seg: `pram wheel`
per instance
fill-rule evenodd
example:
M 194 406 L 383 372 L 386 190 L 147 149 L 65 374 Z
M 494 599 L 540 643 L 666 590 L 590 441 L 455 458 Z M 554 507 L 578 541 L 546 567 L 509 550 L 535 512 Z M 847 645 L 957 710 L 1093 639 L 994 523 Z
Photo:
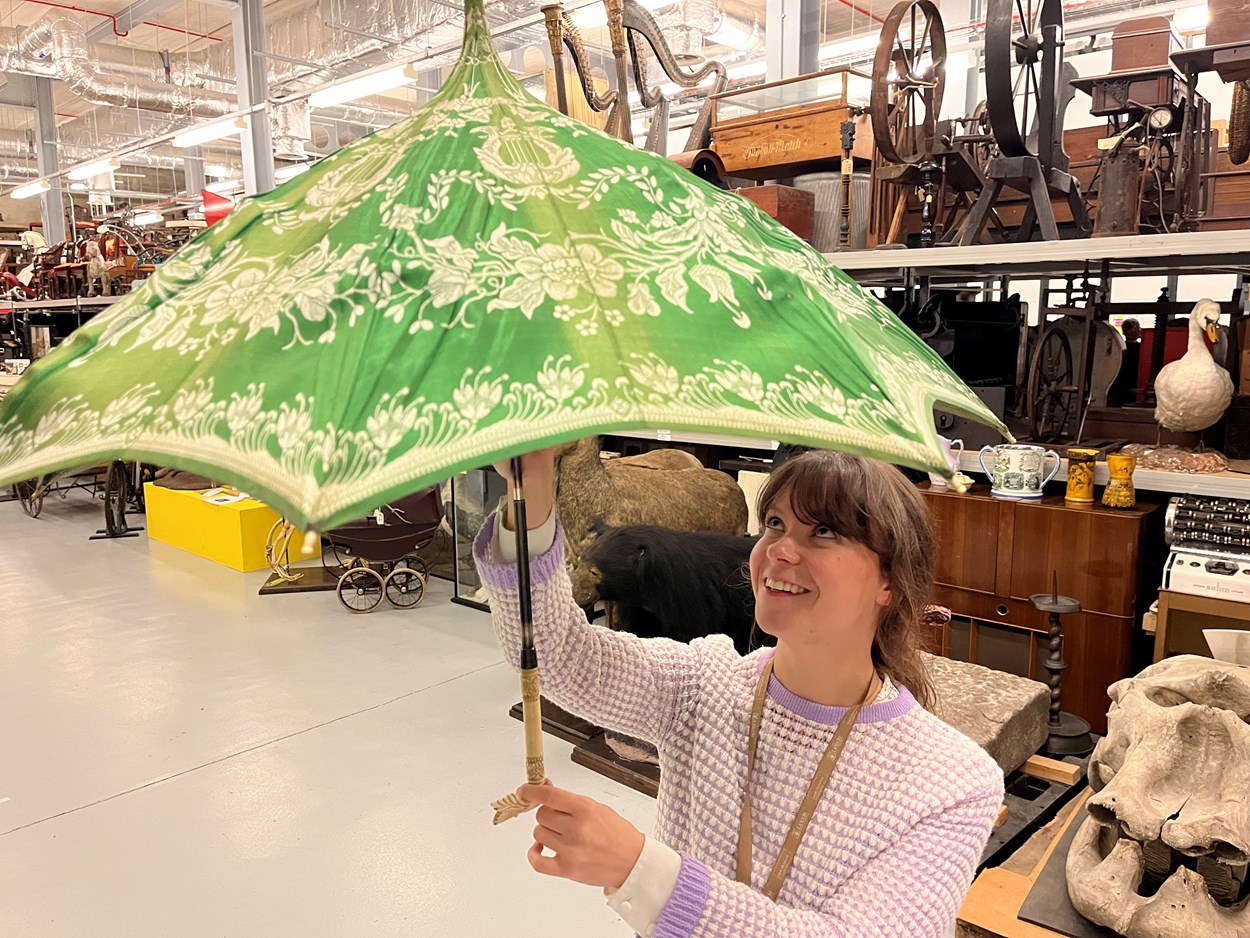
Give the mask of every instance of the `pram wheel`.
M 339 578 L 336 593 L 341 604 L 353 613 L 367 613 L 376 609 L 382 600 L 384 592 L 383 579 L 379 573 L 365 565 L 348 570 Z
M 424 559 L 419 556 L 412 554 L 408 554 L 395 563 L 397 567 L 405 567 L 418 573 L 423 579 L 428 580 L 429 574 L 428 565 Z
M 416 570 L 405 567 L 397 567 L 385 578 L 385 594 L 388 601 L 396 608 L 412 608 L 418 605 L 424 597 L 425 578 Z

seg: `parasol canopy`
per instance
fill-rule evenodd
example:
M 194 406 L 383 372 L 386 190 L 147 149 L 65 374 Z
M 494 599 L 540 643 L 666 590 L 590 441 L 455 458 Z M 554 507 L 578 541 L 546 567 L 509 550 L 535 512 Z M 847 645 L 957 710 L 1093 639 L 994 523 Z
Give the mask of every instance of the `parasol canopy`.
M 463 57 L 437 96 L 411 118 L 349 146 L 272 192 L 248 199 L 166 262 L 139 287 L 30 368 L 0 406 L 0 484 L 120 457 L 184 468 L 242 487 L 305 529 L 326 530 L 454 473 L 558 442 L 629 427 L 716 432 L 842 449 L 934 472 L 949 473 L 934 426 L 934 406 L 1006 430 L 986 407 L 913 332 L 812 248 L 762 214 L 751 202 L 708 185 L 668 160 L 624 144 L 546 107 L 522 89 L 496 55 L 480 0 L 469 0 Z

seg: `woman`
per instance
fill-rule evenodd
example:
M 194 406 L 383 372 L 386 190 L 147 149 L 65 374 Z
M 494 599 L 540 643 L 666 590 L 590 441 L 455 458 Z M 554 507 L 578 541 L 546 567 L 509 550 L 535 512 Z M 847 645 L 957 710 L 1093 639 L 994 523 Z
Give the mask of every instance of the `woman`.
M 687 645 L 664 639 L 642 639 L 589 624 L 571 597 L 554 510 L 555 466 L 549 450 L 524 457 L 536 643 L 545 695 L 562 707 L 609 728 L 654 742 L 660 752 L 661 778 L 654 837 L 647 837 L 606 806 L 547 784 L 521 786 L 519 797 L 540 805 L 529 860 L 536 871 L 604 888 L 610 905 L 644 938 L 788 938 L 792 936 L 937 936 L 949 934 L 1004 796 L 1002 773 L 983 750 L 925 710 L 933 692 L 917 651 L 916 629 L 932 588 L 934 538 L 923 501 L 898 470 L 883 463 L 833 452 L 809 452 L 779 465 L 759 495 L 763 533 L 749 560 L 758 624 L 778 645 L 739 658 L 727 636 L 710 636 Z M 478 568 L 489 589 L 493 620 L 509 661 L 518 660 L 520 636 L 510 503 L 486 523 L 474 546 Z

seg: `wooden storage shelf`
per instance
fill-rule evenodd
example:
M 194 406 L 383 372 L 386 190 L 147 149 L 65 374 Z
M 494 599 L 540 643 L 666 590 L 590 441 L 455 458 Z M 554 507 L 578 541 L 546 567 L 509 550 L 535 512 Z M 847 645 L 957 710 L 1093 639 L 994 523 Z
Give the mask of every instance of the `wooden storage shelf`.
M 936 563 L 937 599 L 957 616 L 1022 632 L 1029 645 L 1026 676 L 1035 677 L 1049 618 L 1030 604 L 1030 595 L 1050 591 L 1053 574 L 1058 576 L 1059 591 L 1082 602 L 1082 612 L 1063 617 L 1065 661 L 1063 707 L 1089 721 L 1097 733 L 1106 733 L 1107 686 L 1134 672 L 1134 640 L 1138 618 L 1160 578 L 1165 548 L 1162 533 L 1163 509 L 1159 504 L 1143 503 L 1128 511 L 1068 505 L 1059 494 L 1035 500 L 1010 500 L 991 497 L 987 486 L 976 486 L 965 495 L 920 485 L 932 513 L 940 545 Z M 968 659 L 977 661 L 976 626 L 969 638 Z

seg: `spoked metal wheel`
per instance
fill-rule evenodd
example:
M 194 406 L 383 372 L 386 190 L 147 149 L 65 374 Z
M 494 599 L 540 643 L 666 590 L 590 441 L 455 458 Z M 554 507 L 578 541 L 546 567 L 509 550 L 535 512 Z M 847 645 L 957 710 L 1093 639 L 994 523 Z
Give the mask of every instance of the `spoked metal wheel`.
M 1028 380 L 1028 412 L 1033 439 L 1042 442 L 1053 442 L 1061 437 L 1069 421 L 1077 393 L 1074 377 L 1072 352 L 1067 335 L 1058 325 L 1052 325 L 1045 330 L 1033 353 Z
M 129 482 L 126 464 L 120 461 L 114 461 L 109 466 L 106 477 L 104 499 L 105 532 L 110 536 L 120 536 L 128 531 L 126 520 L 126 507 L 129 496 Z
M 1057 26 L 1062 34 L 1063 18 L 1062 0 L 989 0 L 984 47 L 988 114 L 995 140 L 1002 155 L 1009 157 L 1038 156 L 1038 134 L 1040 109 L 1054 106 L 1052 90 L 1043 88 L 1042 79 L 1047 59 L 1060 56 L 1060 50 L 1044 42 L 1044 27 Z
M 422 558 L 414 554 L 408 554 L 395 563 L 397 567 L 405 567 L 418 573 L 424 578 L 428 580 L 429 576 L 429 568 L 427 562 Z
M 369 613 L 381 604 L 384 593 L 383 577 L 376 571 L 364 565 L 349 570 L 340 577 L 336 590 L 338 598 L 342 605 L 353 613 Z
M 14 488 L 22 509 L 30 518 L 38 518 L 42 510 L 45 493 L 45 489 L 38 480 L 24 480 L 15 484 Z
M 946 41 L 940 13 L 932 0 L 905 0 L 894 7 L 883 26 L 874 60 L 870 112 L 876 146 L 884 159 L 895 164 L 917 164 L 932 157 L 938 117 L 944 92 Z
M 411 568 L 397 566 L 385 579 L 385 595 L 389 603 L 396 608 L 413 608 L 419 604 L 424 596 L 426 581 L 422 574 Z

